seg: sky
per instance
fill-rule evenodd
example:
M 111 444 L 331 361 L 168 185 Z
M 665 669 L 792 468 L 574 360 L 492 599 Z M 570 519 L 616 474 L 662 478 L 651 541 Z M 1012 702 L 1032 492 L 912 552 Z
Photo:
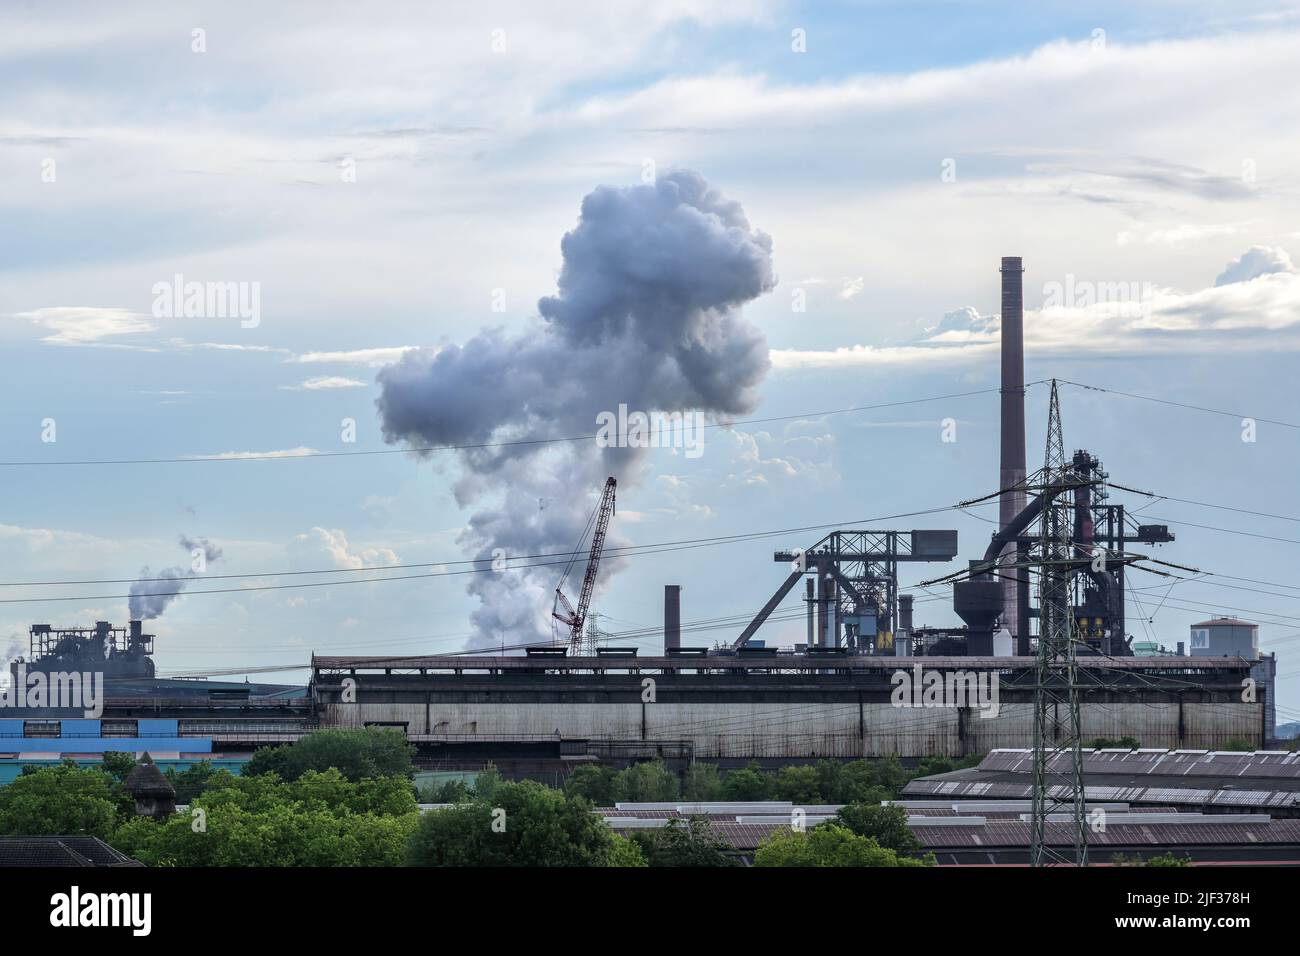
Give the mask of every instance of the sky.
M 606 633 L 659 627 L 664 583 L 681 584 L 683 621 L 737 620 L 687 640 L 730 640 L 784 579 L 771 552 L 813 544 L 821 530 L 737 536 L 870 521 L 870 528 L 958 528 L 963 561 L 984 553 L 993 508 L 921 514 L 996 491 L 999 258 L 1025 259 L 1026 380 L 1082 383 L 1060 386 L 1065 443 L 1098 454 L 1114 481 L 1165 497 L 1111 494 L 1178 536 L 1155 556 L 1210 573 L 1185 582 L 1138 574 L 1130 630 L 1173 647 L 1196 621 L 1225 613 L 1259 622 L 1262 648 L 1279 653 L 1279 722 L 1300 715 L 1300 624 L 1297 351 L 1300 347 L 1299 7 L 1275 2 L 774 3 L 753 2 L 386 4 L 381 14 L 362 4 L 6 4 L 0 12 L 0 429 L 0 642 L 22 654 L 30 623 L 126 622 L 130 581 L 178 568 L 187 588 L 151 622 L 160 673 L 245 673 L 304 664 L 312 653 L 440 653 L 548 632 L 552 568 L 464 575 L 508 525 L 558 541 L 594 507 L 605 463 L 622 468 L 611 546 L 690 541 L 708 546 L 618 553 L 605 564 L 592 604 Z M 404 450 L 473 418 L 494 441 L 562 437 L 594 408 L 616 409 L 625 349 L 642 347 L 640 369 L 685 368 L 681 344 L 590 333 L 581 284 L 612 265 L 657 296 L 655 269 L 679 254 L 703 285 L 741 282 L 692 312 L 692 347 L 706 358 L 697 384 L 737 373 L 736 342 L 744 345 L 744 387 L 703 404 L 709 422 L 766 420 L 708 429 L 700 455 L 669 447 L 614 459 L 548 445 L 505 455 Z M 698 258 L 655 221 L 599 230 L 599 196 L 616 209 L 718 228 L 732 244 Z M 1047 390 L 1031 385 L 1026 406 L 1030 469 L 1042 462 Z M 193 281 L 235 292 L 186 315 L 169 290 Z M 957 624 L 941 592 L 917 590 L 917 624 Z M 706 199 L 654 212 L 664 184 L 699 183 Z M 770 623 L 757 636 L 782 645 L 803 639 L 799 619 Z M 395 422 L 392 401 L 403 383 L 425 423 Z M 904 588 L 960 564 L 909 567 Z M 207 542 L 207 568 L 195 571 L 183 540 Z M 492 361 L 443 373 L 479 349 Z

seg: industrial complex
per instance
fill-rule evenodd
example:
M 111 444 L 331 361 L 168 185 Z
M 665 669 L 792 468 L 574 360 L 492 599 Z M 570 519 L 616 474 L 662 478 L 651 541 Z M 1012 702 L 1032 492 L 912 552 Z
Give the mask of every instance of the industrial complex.
M 1126 577 L 1152 555 L 1130 551 L 1173 543 L 1168 527 L 1142 523 L 1109 497 L 1112 486 L 1097 454 L 1078 449 L 1055 465 L 1069 484 L 1036 482 L 1026 463 L 1020 258 L 1002 259 L 1001 458 L 997 493 L 1001 516 L 990 540 L 960 547 L 955 529 L 836 529 L 803 548 L 775 552 L 785 576 L 745 627 L 712 647 L 682 645 L 681 586 L 665 583 L 662 648 L 602 646 L 585 629 L 618 483 L 610 477 L 579 550 L 589 558 L 576 605 L 557 586 L 554 617 L 563 632 L 555 643 L 516 653 L 419 656 L 313 656 L 305 687 L 155 677 L 152 638 L 139 622 L 68 629 L 32 625 L 29 656 L 11 664 L 12 674 L 100 671 L 107 682 L 102 714 L 18 707 L 0 715 L 0 780 L 13 778 L 26 763 L 93 759 L 105 750 L 148 751 L 163 768 L 209 759 L 236 769 L 257 747 L 286 743 L 319 728 L 391 727 L 406 733 L 425 767 L 462 769 L 490 763 L 512 775 L 563 773 L 583 762 L 627 763 L 656 758 L 679 770 L 699 759 L 734 768 L 754 761 L 772 767 L 818 760 L 987 756 L 977 768 L 911 782 L 905 795 L 925 845 L 951 861 L 1019 859 L 1029 841 L 1018 813 L 1035 792 L 1032 753 L 1043 723 L 1035 691 L 1044 683 L 1043 628 L 1064 628 L 1070 639 L 1068 694 L 1052 705 L 1054 761 L 1040 772 L 1060 774 L 1080 741 L 1132 739 L 1143 749 L 1093 752 L 1083 760 L 1082 800 L 1108 802 L 1128 810 L 1113 842 L 1122 849 L 1151 841 L 1154 809 L 1250 814 L 1211 826 L 1188 823 L 1187 841 L 1202 846 L 1276 843 L 1266 815 L 1295 817 L 1295 756 L 1265 752 L 1273 736 L 1275 659 L 1260 652 L 1256 625 L 1228 617 L 1200 622 L 1173 649 L 1135 642 L 1126 625 Z M 948 566 L 964 551 L 976 556 L 955 574 L 940 566 L 931 585 L 946 587 L 962 627 L 934 627 L 916 622 L 914 594 L 900 593 L 900 565 Z M 789 648 L 767 645 L 763 626 L 787 597 L 802 593 L 806 609 L 806 639 Z M 721 828 L 740 848 L 756 831 L 741 815 Z M 1004 802 L 976 816 L 960 809 L 963 800 Z M 648 824 L 627 809 L 610 821 L 626 828 Z M 1049 435 L 1062 439 L 1054 389 Z M 1058 590 L 1045 606 L 1039 574 Z

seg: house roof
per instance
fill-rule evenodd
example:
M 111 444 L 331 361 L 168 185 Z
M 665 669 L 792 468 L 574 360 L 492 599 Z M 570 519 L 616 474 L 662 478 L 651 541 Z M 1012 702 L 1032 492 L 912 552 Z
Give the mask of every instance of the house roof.
M 155 764 L 149 754 L 145 752 L 126 778 L 123 785 L 126 790 L 134 796 L 167 796 L 174 797 L 175 791 L 171 783 Z

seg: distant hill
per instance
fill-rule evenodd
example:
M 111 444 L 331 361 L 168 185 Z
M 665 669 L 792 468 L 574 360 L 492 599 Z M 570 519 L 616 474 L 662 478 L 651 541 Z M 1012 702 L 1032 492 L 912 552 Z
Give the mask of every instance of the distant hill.
M 1300 736 L 1300 722 L 1292 722 L 1284 724 L 1277 724 L 1275 731 L 1275 736 L 1280 739 L 1293 739 Z

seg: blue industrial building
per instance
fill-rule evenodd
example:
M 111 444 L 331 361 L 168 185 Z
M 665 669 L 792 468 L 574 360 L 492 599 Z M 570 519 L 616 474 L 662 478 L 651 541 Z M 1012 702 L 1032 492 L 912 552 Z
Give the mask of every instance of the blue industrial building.
M 7 784 L 17 777 L 25 766 L 51 766 L 69 759 L 81 766 L 97 766 L 105 752 L 149 753 L 160 769 L 184 770 L 201 761 L 210 761 L 215 767 L 237 773 L 247 761 L 248 755 L 230 756 L 214 755 L 211 737 L 180 736 L 177 719 L 88 719 L 64 717 L 60 718 L 0 718 L 0 784 Z

